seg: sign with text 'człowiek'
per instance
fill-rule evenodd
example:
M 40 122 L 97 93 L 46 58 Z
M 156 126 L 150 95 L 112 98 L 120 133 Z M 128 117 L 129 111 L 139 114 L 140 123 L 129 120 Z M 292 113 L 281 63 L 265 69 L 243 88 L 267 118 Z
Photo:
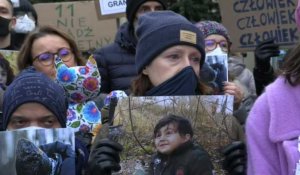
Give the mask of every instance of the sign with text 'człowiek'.
M 233 44 L 231 49 L 234 51 L 249 51 L 254 50 L 257 44 L 264 40 L 271 38 L 275 39 L 275 42 L 279 44 L 281 48 L 291 48 L 295 46 L 299 41 L 300 31 L 298 31 L 295 22 L 295 17 L 294 15 L 297 4 L 297 0 L 225 0 L 220 0 L 219 3 L 221 11 L 222 17 L 222 21 L 224 25 L 228 30 Z

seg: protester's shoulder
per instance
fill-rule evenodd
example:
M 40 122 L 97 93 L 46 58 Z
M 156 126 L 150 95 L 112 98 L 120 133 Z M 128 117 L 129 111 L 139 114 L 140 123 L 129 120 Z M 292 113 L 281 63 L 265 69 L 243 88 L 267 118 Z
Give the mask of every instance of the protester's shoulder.
M 107 45 L 100 48 L 97 48 L 94 52 L 95 55 L 100 54 L 102 54 L 108 52 L 112 52 L 118 47 L 119 47 L 117 43 L 113 42 L 114 43 L 111 43 Z
M 193 143 L 193 145 L 190 149 L 190 153 L 191 155 L 196 157 L 201 156 L 208 156 L 208 152 L 199 144 Z
M 266 87 L 263 93 L 256 98 L 253 108 L 252 107 L 252 112 L 254 107 L 256 109 L 259 108 L 263 108 L 269 105 L 268 103 L 272 102 L 272 101 L 277 99 L 281 99 L 287 95 L 289 95 L 289 96 L 295 92 L 292 91 L 300 91 L 300 86 L 298 86 L 294 88 L 296 90 L 293 90 L 293 87 L 289 85 L 284 77 L 280 76 L 274 81 L 267 86 Z M 281 93 L 278 93 L 279 92 Z
M 290 85 L 285 77 L 281 75 L 282 76 L 277 77 L 275 81 L 270 84 L 266 87 L 266 93 L 269 94 L 277 96 L 282 95 L 285 93 L 289 94 L 298 93 L 300 90 L 300 85 L 292 86 Z M 277 93 L 280 92 L 282 93 Z

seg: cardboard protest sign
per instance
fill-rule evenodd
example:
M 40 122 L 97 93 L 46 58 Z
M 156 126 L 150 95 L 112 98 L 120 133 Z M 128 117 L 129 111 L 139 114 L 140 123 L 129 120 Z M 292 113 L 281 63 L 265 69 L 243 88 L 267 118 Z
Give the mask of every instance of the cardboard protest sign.
M 274 38 L 276 43 L 280 44 L 281 48 L 290 48 L 295 46 L 295 44 L 299 42 L 299 33 L 296 26 L 295 21 L 294 13 L 297 5 L 297 0 L 260 0 L 256 1 L 252 0 L 231 0 L 227 1 L 223 0 L 219 1 L 222 17 L 222 21 L 224 25 L 228 30 L 233 44 L 231 49 L 234 51 L 249 51 L 254 50 L 257 43 L 270 38 Z
M 121 173 L 124 174 L 134 174 L 138 171 L 148 171 L 149 166 L 152 155 L 157 152 L 154 142 L 154 129 L 160 119 L 170 114 L 181 116 L 188 119 L 192 126 L 194 134 L 193 139 L 197 144 L 202 146 L 209 154 L 216 171 L 216 174 L 225 175 L 224 171 L 221 167 L 221 163 L 223 158 L 219 151 L 221 149 L 232 141 L 243 139 L 243 128 L 237 123 L 236 118 L 232 116 L 233 104 L 233 96 L 217 96 L 211 95 L 209 96 L 164 96 L 142 97 L 130 97 L 119 100 L 115 111 L 114 120 L 114 126 L 111 130 L 111 138 L 117 138 L 118 142 L 122 144 L 124 148 L 122 155 L 121 166 L 127 168 L 122 168 Z
M 32 129 L 22 130 L 6 131 L 0 132 L 0 170 L 1 168 L 0 175 L 15 175 L 21 172 L 24 174 L 56 174 L 64 168 L 68 168 L 69 175 L 75 175 L 75 137 L 74 133 L 72 129 L 62 128 L 57 128 L 55 129 Z
M 117 31 L 117 24 L 115 19 L 105 20 L 98 20 L 96 10 L 95 3 L 92 1 L 79 1 L 75 2 L 49 3 L 40 3 L 34 5 L 39 17 L 39 25 L 51 25 L 56 27 L 66 32 L 74 38 L 80 50 L 84 51 L 105 46 L 106 45 L 113 42 L 115 35 Z
M 105 19 L 121 17 L 125 16 L 126 6 L 126 0 L 95 0 L 96 9 L 97 9 L 98 18 L 101 19 Z

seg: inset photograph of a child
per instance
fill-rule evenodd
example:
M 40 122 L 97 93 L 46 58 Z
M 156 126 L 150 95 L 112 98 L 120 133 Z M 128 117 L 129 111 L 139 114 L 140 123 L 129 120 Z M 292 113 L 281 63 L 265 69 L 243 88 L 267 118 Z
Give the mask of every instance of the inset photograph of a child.
M 34 174 L 47 175 L 58 175 L 65 171 L 69 171 L 73 175 L 72 173 L 75 169 L 75 154 L 74 133 L 71 129 L 63 128 L 58 128 L 56 129 L 30 129 L 26 130 L 10 131 L 0 132 L 0 170 L 1 168 L 0 175 L 30 175 Z
M 132 175 L 162 174 L 191 174 L 195 175 L 204 174 L 212 174 L 212 172 L 219 174 L 226 174 L 222 167 L 223 157 L 221 151 L 225 146 L 233 141 L 243 140 L 243 130 L 236 120 L 232 115 L 233 105 L 233 96 L 173 96 L 151 97 L 134 97 L 124 98 L 119 101 L 115 111 L 114 126 L 118 126 L 119 130 L 118 142 L 122 144 L 124 148 L 121 157 L 121 171 L 113 174 Z

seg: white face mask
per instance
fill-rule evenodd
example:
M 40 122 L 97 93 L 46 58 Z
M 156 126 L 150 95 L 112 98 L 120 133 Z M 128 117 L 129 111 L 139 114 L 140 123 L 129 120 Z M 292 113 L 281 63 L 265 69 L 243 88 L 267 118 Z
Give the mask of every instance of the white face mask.
M 35 22 L 31 19 L 25 14 L 26 15 L 18 17 L 16 21 L 16 25 L 14 29 L 16 33 L 28 33 L 32 31 L 33 29 L 34 31 L 35 26 Z
M 41 127 L 35 126 L 31 126 L 29 127 L 22 128 L 18 129 L 14 129 L 19 131 L 22 130 L 31 130 L 42 129 L 46 129 Z M 10 129 L 9 131 L 11 131 Z
M 221 55 L 227 54 L 226 55 L 229 53 L 223 51 L 221 48 L 222 47 L 217 46 L 215 49 L 206 53 L 206 56 Z

